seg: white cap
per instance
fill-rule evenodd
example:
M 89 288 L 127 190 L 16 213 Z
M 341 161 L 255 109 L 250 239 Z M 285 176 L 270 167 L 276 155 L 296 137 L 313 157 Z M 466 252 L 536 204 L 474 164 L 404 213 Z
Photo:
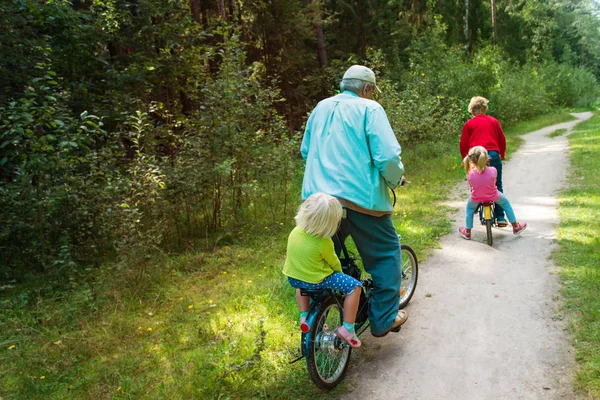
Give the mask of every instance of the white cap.
M 377 91 L 382 92 L 378 87 L 377 88 L 375 75 L 373 71 L 369 68 L 365 66 L 359 65 L 353 65 L 344 73 L 343 79 L 356 79 L 370 83 L 374 84 Z

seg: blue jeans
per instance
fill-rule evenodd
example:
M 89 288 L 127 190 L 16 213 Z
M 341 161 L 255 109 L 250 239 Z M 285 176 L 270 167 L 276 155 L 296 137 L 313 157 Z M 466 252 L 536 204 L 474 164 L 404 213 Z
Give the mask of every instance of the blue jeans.
M 499 207 L 503 207 L 504 212 L 505 211 L 508 218 L 509 222 L 513 223 L 517 221 L 513 210 L 511 205 L 509 201 L 504 194 L 501 194 L 500 198 L 495 201 L 495 210 Z M 474 214 L 479 203 L 472 201 L 470 197 L 467 202 L 466 211 L 466 219 L 465 226 L 468 230 L 473 228 L 473 222 Z
M 497 171 L 496 185 L 499 191 L 503 193 L 502 172 L 502 168 L 503 164 L 498 151 L 492 150 L 488 152 L 489 158 L 489 165 L 495 167 Z M 498 221 L 505 221 L 505 215 L 504 208 L 496 203 L 495 210 L 495 216 Z
M 400 297 L 399 292 L 401 281 L 401 257 L 400 242 L 390 215 L 375 217 L 347 209 L 347 217 L 342 219 L 339 231 L 341 240 L 345 241 L 346 237 L 351 236 L 361 257 L 365 269 L 371 276 L 374 286 L 371 292 L 372 297 L 370 302 L 369 317 L 371 332 L 375 335 L 380 335 L 389 330 L 398 313 Z M 337 254 L 340 254 L 341 249 L 338 240 L 333 237 Z

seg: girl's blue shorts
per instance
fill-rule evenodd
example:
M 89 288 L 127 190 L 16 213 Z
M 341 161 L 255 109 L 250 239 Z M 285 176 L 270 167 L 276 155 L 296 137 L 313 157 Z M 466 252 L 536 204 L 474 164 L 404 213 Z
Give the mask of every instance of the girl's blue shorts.
M 325 278 L 321 283 L 314 284 L 288 277 L 288 280 L 291 286 L 298 289 L 331 289 L 342 292 L 346 295 L 350 294 L 358 287 L 362 287 L 362 283 L 351 276 L 338 272 L 334 272 L 334 273 Z

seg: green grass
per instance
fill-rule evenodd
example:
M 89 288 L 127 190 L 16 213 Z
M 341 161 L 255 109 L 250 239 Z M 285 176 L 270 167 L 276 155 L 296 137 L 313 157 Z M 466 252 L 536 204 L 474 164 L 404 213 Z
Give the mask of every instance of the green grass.
M 562 268 L 563 292 L 570 317 L 570 327 L 574 336 L 573 341 L 576 351 L 576 359 L 579 366 L 576 377 L 576 387 L 592 399 L 600 398 L 600 222 L 600 177 L 598 173 L 600 169 L 600 116 L 596 115 L 591 119 L 577 126 L 576 131 L 568 136 L 571 149 L 571 169 L 568 188 L 561 194 L 559 210 L 561 222 L 558 232 L 558 249 L 553 253 L 553 257 Z
M 554 131 L 547 135 L 548 137 L 553 138 L 555 137 L 564 135 L 568 130 L 566 129 L 558 129 Z
M 144 280 L 138 281 L 139 266 L 109 266 L 88 272 L 84 279 L 50 281 L 43 277 L 27 284 L 13 284 L 0 287 L 0 397 L 8 399 L 141 399 L 148 398 L 191 399 L 329 399 L 347 391 L 348 381 L 328 394 L 317 389 L 309 381 L 304 360 L 291 365 L 287 363 L 300 355 L 297 322 L 298 314 L 293 292 L 280 272 L 285 254 L 286 237 L 293 226 L 293 218 L 265 227 L 257 227 L 256 232 L 236 244 L 222 245 L 211 252 L 194 252 L 157 259 L 145 272 Z M 403 159 L 410 185 L 398 189 L 394 220 L 402 239 L 415 249 L 420 260 L 424 260 L 439 243 L 439 237 L 452 231 L 448 208 L 438 205 L 448 197 L 456 183 L 466 178 L 459 165 L 458 132 L 454 141 L 404 148 Z M 518 133 L 524 130 L 518 126 L 507 130 L 509 152 L 515 151 L 519 143 Z M 556 122 L 556 116 L 527 123 L 530 130 Z M 428 296 L 417 288 L 416 296 Z

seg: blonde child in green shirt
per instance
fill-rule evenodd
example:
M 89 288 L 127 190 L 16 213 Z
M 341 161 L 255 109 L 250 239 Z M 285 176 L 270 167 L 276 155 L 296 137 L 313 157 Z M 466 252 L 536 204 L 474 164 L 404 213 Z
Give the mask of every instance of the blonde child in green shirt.
M 336 232 L 339 226 L 343 212 L 342 206 L 336 198 L 323 193 L 316 193 L 307 198 L 301 205 L 295 218 L 297 225 L 290 234 L 288 239 L 286 260 L 284 266 L 283 271 L 292 287 L 296 288 L 296 299 L 301 312 L 300 323 L 301 330 L 306 334 L 310 329 L 306 321 L 309 309 L 309 296 L 301 296 L 301 289 L 331 289 L 339 291 L 346 295 L 343 307 L 343 325 L 336 329 L 336 335 L 347 342 L 352 348 L 359 348 L 361 343 L 354 331 L 354 324 L 359 303 L 361 282 L 342 272 L 341 263 L 335 252 L 333 240 L 331 238 Z

